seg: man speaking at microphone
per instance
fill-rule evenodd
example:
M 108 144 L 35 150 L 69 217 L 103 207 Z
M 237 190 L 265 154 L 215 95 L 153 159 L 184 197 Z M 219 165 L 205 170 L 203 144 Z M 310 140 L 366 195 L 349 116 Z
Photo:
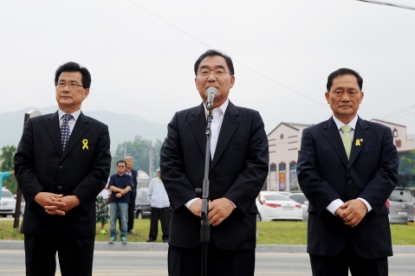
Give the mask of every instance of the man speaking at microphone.
M 209 176 L 210 185 L 208 218 L 211 226 L 208 250 L 208 275 L 223 275 L 254 276 L 256 236 L 256 211 L 255 200 L 266 178 L 268 171 L 268 142 L 261 116 L 257 111 L 236 106 L 227 97 L 235 82 L 233 63 L 230 57 L 214 50 L 209 50 L 199 57 L 194 66 L 196 87 L 203 101 L 199 106 L 177 112 L 168 126 L 168 133 L 161 150 L 161 176 L 171 203 L 171 221 L 169 241 L 168 268 L 170 276 L 193 276 L 201 274 L 201 251 L 200 232 L 202 199 L 196 197 L 194 189 L 203 187 L 206 144 L 206 116 L 207 89 L 214 87 L 217 91 L 213 102 L 211 131 Z

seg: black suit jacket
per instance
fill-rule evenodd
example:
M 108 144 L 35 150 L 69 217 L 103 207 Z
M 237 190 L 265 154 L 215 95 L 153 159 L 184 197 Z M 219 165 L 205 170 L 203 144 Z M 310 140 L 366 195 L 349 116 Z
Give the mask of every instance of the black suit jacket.
M 309 201 L 308 248 L 308 253 L 325 256 L 333 256 L 339 254 L 344 247 L 348 238 L 350 238 L 356 251 L 361 257 L 369 259 L 392 256 L 391 237 L 388 216 L 388 210 L 385 203 L 397 183 L 398 156 L 390 128 L 358 118 L 352 144 L 350 160 L 348 160 L 340 135 L 334 120 L 330 118 L 329 120 L 303 130 L 301 148 L 299 152 L 297 170 L 299 184 Z M 367 213 L 359 225 L 353 228 L 344 224 L 343 220 L 327 211 L 326 207 L 334 200 L 339 198 L 345 202 L 359 197 L 365 199 L 373 209 Z
M 14 159 L 17 180 L 26 202 L 23 222 L 21 232 L 25 234 L 46 234 L 58 232 L 69 235 L 86 236 L 95 235 L 96 218 L 95 211 L 95 199 L 97 195 L 104 187 L 108 178 L 111 163 L 109 131 L 106 125 L 81 113 L 78 118 L 72 132 L 65 151 L 62 153 L 58 112 L 33 118 L 27 121 L 25 128 Z M 36 194 L 42 191 L 66 195 L 76 195 L 82 204 L 67 212 L 65 216 L 48 215 L 42 207 L 33 200 Z
M 234 250 L 255 248 L 256 212 L 255 200 L 266 178 L 268 170 L 268 142 L 262 119 L 257 111 L 235 106 L 230 101 L 223 120 L 214 157 L 210 164 L 209 178 L 210 182 L 210 199 L 214 200 L 218 198 L 225 197 L 232 201 L 237 207 L 226 220 L 219 225 L 211 228 L 211 240 L 218 248 Z M 205 130 L 206 126 L 205 110 L 203 104 L 196 107 L 177 112 L 168 126 L 168 134 L 161 149 L 161 176 L 170 200 L 172 212 L 169 242 L 171 246 L 190 248 L 197 247 L 200 243 L 200 230 L 201 218 L 193 215 L 184 204 L 195 197 L 195 188 L 202 188 L 204 173 L 206 142 Z

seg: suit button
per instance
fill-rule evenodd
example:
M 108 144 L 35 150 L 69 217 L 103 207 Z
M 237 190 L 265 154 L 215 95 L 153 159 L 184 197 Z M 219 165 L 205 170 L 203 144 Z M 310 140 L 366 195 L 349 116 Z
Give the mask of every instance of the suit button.
M 352 180 L 348 180 L 348 182 L 347 182 L 349 185 L 353 183 Z
M 64 168 L 61 164 L 59 167 L 59 169 L 63 169 Z
M 62 190 L 62 186 L 58 186 L 58 189 L 61 190 Z

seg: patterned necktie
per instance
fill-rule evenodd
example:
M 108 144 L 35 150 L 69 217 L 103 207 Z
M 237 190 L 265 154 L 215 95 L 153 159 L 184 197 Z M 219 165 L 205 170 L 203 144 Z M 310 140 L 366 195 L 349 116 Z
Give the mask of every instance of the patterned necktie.
M 352 145 L 352 141 L 350 137 L 350 132 L 352 129 L 350 126 L 346 125 L 345 125 L 341 127 L 341 129 L 343 133 L 342 139 L 346 152 L 347 157 L 348 159 L 350 158 L 350 154 Z
M 68 122 L 72 117 L 73 116 L 69 114 L 65 114 L 64 116 L 63 114 L 63 122 L 60 130 L 61 134 L 61 138 L 62 150 L 64 151 L 68 142 L 70 135 L 70 131 Z

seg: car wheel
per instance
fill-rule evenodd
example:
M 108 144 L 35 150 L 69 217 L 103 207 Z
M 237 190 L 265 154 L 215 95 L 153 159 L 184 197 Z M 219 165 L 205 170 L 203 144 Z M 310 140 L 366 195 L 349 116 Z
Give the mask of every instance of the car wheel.
M 262 219 L 261 220 L 261 216 L 258 212 L 256 218 L 257 221 L 261 221 Z
M 138 219 L 142 219 L 142 212 L 141 211 L 137 211 L 136 219 L 137 218 Z

